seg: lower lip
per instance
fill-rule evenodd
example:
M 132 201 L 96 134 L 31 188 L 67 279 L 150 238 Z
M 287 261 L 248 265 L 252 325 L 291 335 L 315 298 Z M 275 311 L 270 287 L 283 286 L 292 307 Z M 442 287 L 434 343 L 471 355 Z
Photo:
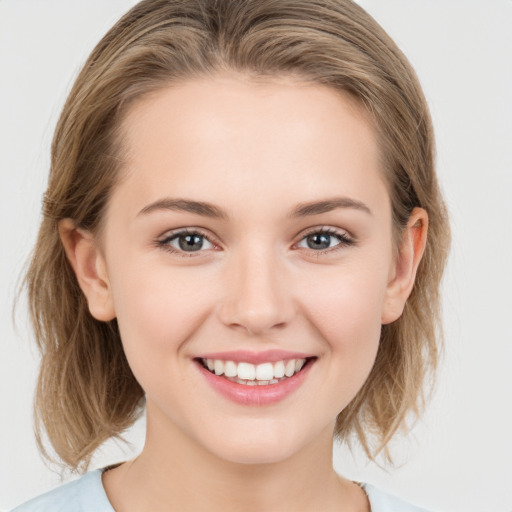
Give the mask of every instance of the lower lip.
M 262 406 L 276 403 L 284 399 L 295 391 L 304 381 L 313 365 L 314 360 L 310 360 L 298 373 L 276 384 L 262 385 L 245 385 L 230 381 L 223 377 L 218 376 L 208 370 L 199 362 L 195 361 L 202 374 L 210 385 L 219 393 L 230 400 L 239 404 L 251 406 Z

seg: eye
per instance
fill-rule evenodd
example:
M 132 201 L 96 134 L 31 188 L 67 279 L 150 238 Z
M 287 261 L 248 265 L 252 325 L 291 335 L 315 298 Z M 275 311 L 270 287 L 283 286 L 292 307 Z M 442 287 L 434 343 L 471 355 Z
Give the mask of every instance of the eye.
M 195 230 L 185 230 L 171 233 L 164 238 L 158 241 L 158 246 L 172 253 L 177 253 L 182 256 L 193 256 L 191 253 L 200 252 L 204 249 L 209 249 L 214 248 L 214 245 L 203 232 Z
M 348 246 L 352 245 L 356 242 L 344 232 L 339 232 L 332 228 L 323 228 L 319 229 L 317 228 L 313 231 L 311 231 L 299 242 L 298 247 L 309 249 L 319 253 L 330 252 Z

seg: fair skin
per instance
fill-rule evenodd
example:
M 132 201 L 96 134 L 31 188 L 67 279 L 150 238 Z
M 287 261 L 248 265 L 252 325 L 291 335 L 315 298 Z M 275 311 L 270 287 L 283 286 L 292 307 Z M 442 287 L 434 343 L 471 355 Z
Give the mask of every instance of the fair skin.
M 105 473 L 102 481 L 116 512 L 177 510 L 186 511 L 369 511 L 369 503 L 360 487 L 336 474 L 332 467 L 332 441 L 336 416 L 355 397 L 372 368 L 378 347 L 381 325 L 397 320 L 410 293 L 425 244 L 428 219 L 424 209 L 414 209 L 395 258 L 393 248 L 390 200 L 380 164 L 378 144 L 370 121 L 355 100 L 320 85 L 282 78 L 256 83 L 234 74 L 179 83 L 136 102 L 124 120 L 126 154 L 120 181 L 110 199 L 100 237 L 76 228 L 70 220 L 60 222 L 61 237 L 93 316 L 103 322 L 117 318 L 128 361 L 148 400 L 146 446 L 137 458 Z M 268 350 L 282 350 L 311 356 L 300 385 L 273 403 L 241 403 L 223 395 L 204 377 L 204 370 L 196 357 L 241 349 L 256 355 Z M 215 217 L 171 207 L 169 200 L 207 201 L 225 213 Z M 344 198 L 336 207 L 290 215 L 301 204 Z M 175 233 L 186 228 L 194 233 L 193 250 Z

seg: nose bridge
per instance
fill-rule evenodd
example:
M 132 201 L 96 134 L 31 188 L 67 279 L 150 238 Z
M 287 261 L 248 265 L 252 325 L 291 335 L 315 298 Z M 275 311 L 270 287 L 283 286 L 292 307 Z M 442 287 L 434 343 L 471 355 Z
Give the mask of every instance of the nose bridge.
M 294 313 L 293 299 L 290 286 L 287 282 L 285 269 L 276 250 L 268 245 L 250 244 L 234 251 L 226 268 L 228 276 L 225 280 L 226 292 L 221 307 L 221 314 L 222 320 L 226 325 L 243 327 L 252 334 L 259 334 L 264 333 L 274 327 L 281 327 L 290 321 Z

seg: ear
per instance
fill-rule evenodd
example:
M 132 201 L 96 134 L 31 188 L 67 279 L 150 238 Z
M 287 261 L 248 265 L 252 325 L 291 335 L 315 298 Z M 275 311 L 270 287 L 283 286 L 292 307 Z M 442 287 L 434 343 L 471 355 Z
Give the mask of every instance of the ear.
M 413 289 L 417 270 L 425 249 L 427 239 L 428 225 L 428 214 L 423 208 L 414 208 L 410 216 L 408 223 L 403 232 L 398 254 L 394 262 L 390 272 L 390 278 L 387 286 L 382 315 L 382 324 L 388 324 L 398 319 L 402 314 L 406 302 Z
M 70 218 L 59 221 L 59 234 L 68 259 L 76 275 L 80 287 L 86 297 L 91 315 L 99 321 L 109 321 L 115 318 L 115 313 L 105 260 L 95 238 L 89 231 L 78 228 Z

